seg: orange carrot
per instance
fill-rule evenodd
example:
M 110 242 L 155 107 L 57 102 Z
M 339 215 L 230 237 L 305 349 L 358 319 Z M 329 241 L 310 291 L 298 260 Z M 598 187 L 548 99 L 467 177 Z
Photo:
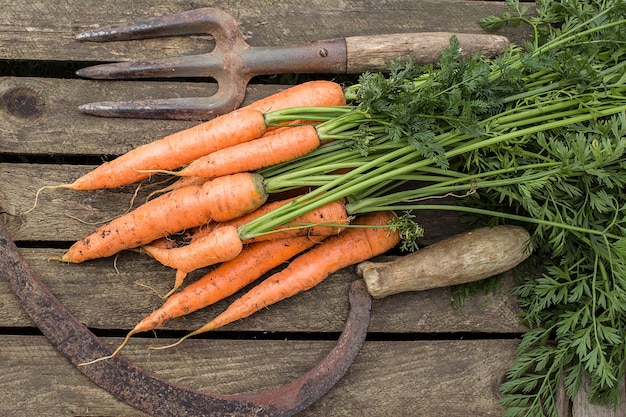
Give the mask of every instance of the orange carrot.
M 271 202 L 267 202 L 255 210 L 242 216 L 220 223 L 212 222 L 192 228 L 185 232 L 184 238 L 188 243 L 192 243 L 197 240 L 211 233 L 213 230 L 221 225 L 228 225 L 238 227 L 271 211 L 286 204 L 294 198 L 284 200 Z
M 83 176 L 77 179 L 71 184 L 62 185 L 57 187 L 79 190 L 91 190 L 105 188 L 113 188 L 133 183 L 151 176 L 150 170 L 172 170 L 187 164 L 200 157 L 220 149 L 258 138 L 266 132 L 266 126 L 264 116 L 260 111 L 249 109 L 243 109 L 234 111 L 188 129 L 174 133 L 159 140 L 143 145 L 128 152 L 111 161 L 106 162 Z
M 338 235 L 329 237 L 321 243 L 310 250 L 294 259 L 286 268 L 266 279 L 234 302 L 222 313 L 201 328 L 185 336 L 173 345 L 164 346 L 165 348 L 177 345 L 187 338 L 196 335 L 219 328 L 228 324 L 246 317 L 277 302 L 312 288 L 321 282 L 332 273 L 340 269 L 366 260 L 390 250 L 400 241 L 399 233 L 387 226 L 395 217 L 392 212 L 385 211 L 366 214 L 355 221 L 355 225 L 366 226 L 362 227 L 349 228 Z
M 169 185 L 153 192 L 148 195 L 147 200 L 157 195 L 193 184 L 202 184 L 209 178 L 205 176 L 184 176 L 183 170 L 173 173 L 180 176 L 182 176 Z M 281 133 L 291 128 L 288 126 L 275 128 L 268 128 L 267 132 L 260 138 L 253 141 L 256 141 L 262 139 L 266 139 L 271 136 Z M 297 125 L 295 124 L 307 124 L 312 125 L 318 123 L 313 121 L 306 120 L 304 121 L 295 121 L 289 124 Z M 207 156 L 199 158 L 199 159 L 206 158 Z M 191 164 L 196 163 L 193 160 Z
M 318 236 L 327 236 L 339 234 L 349 222 L 343 201 L 335 201 L 310 212 L 283 226 L 278 227 L 275 231 L 243 241 L 239 238 L 237 227 L 245 222 L 253 214 L 252 218 L 259 217 L 259 212 L 266 212 L 275 207 L 286 204 L 286 202 L 268 204 L 248 215 L 225 222 L 212 222 L 195 234 L 188 245 L 175 248 L 163 248 L 151 245 L 146 245 L 142 247 L 144 251 L 164 265 L 177 269 L 174 287 L 163 297 L 167 297 L 173 292 L 180 287 L 187 274 L 197 269 L 221 262 L 240 251 L 244 243 L 249 243 L 270 240 L 284 239 L 308 236 L 316 240 Z
M 172 292 L 179 288 L 187 274 L 197 269 L 212 265 L 229 260 L 237 256 L 243 248 L 243 244 L 239 238 L 235 227 L 231 226 L 224 226 L 214 229 L 211 234 L 204 237 L 189 245 L 179 248 L 167 249 L 146 245 L 141 249 L 164 265 L 176 269 L 175 283 L 173 288 L 165 297 L 169 296 Z
M 195 160 L 181 170 L 172 174 L 185 177 L 204 177 L 211 178 L 240 172 L 253 171 L 291 160 L 303 156 L 319 147 L 320 141 L 315 127 L 310 125 L 304 125 L 284 128 L 278 133 L 222 149 Z
M 312 81 L 295 86 L 254 102 L 244 107 L 182 131 L 174 133 L 163 138 L 136 148 L 111 161 L 105 163 L 77 179 L 73 183 L 42 187 L 37 193 L 34 206 L 28 211 L 34 210 L 40 192 L 45 189 L 65 188 L 76 190 L 91 190 L 105 188 L 113 188 L 130 184 L 149 177 L 157 170 L 173 170 L 185 165 L 198 158 L 220 149 L 261 137 L 267 130 L 264 114 L 269 112 L 293 107 L 314 106 L 327 106 L 344 105 L 346 101 L 341 86 L 331 81 Z
M 209 178 L 203 177 L 182 177 L 177 179 L 172 183 L 165 187 L 159 189 L 152 192 L 146 197 L 146 201 L 158 195 L 184 187 L 190 185 L 201 185 L 210 179 Z
M 244 243 L 248 243 L 265 240 L 283 239 L 288 238 L 307 235 L 312 236 L 326 236 L 339 233 L 349 222 L 349 217 L 345 209 L 344 201 L 341 200 L 329 203 L 317 209 L 311 211 L 295 219 L 287 224 L 278 227 L 266 234 L 259 235 L 244 241 Z M 258 209 L 250 213 L 226 222 L 219 223 L 213 222 L 207 225 L 192 229 L 188 233 L 190 243 L 211 233 L 215 228 L 227 225 L 239 227 L 279 207 L 286 205 L 296 197 L 289 199 L 267 203 Z
M 206 307 L 230 296 L 256 280 L 266 273 L 318 243 L 323 237 L 317 240 L 310 239 L 306 237 L 269 241 L 261 242 L 247 245 L 238 256 L 219 265 L 212 271 L 187 286 L 167 299 L 162 306 L 140 321 L 126 336 L 124 340 L 112 354 L 94 361 L 110 358 L 117 354 L 127 343 L 132 335 L 142 332 L 156 329 L 173 319 L 186 315 Z
M 225 222 L 219 222 L 211 221 L 205 224 L 188 229 L 177 235 L 171 235 L 160 238 L 148 244 L 151 246 L 166 249 L 179 248 L 191 244 L 209 234 L 218 227 L 228 225 L 238 227 L 243 224 L 287 203 L 296 197 L 279 201 L 267 202 L 252 212 Z
M 139 323 L 134 329 L 134 333 L 154 329 L 174 318 L 182 316 L 203 308 L 223 299 L 235 293 L 274 268 L 289 260 L 294 256 L 319 243 L 325 238 L 313 239 L 306 237 L 299 237 L 295 238 L 260 242 L 247 245 L 237 257 L 222 263 L 213 270 L 170 297 L 161 307 Z
M 204 224 L 211 220 L 224 221 L 239 217 L 260 207 L 268 198 L 263 186 L 263 179 L 259 174 L 240 173 L 216 178 L 200 186 L 189 186 L 163 195 L 150 201 L 102 226 L 93 233 L 72 245 L 68 251 L 61 257 L 61 261 L 77 263 L 92 259 L 110 256 L 122 250 L 144 245 L 156 239 L 190 228 Z
M 303 83 L 294 86 L 270 96 L 256 101 L 242 108 L 251 109 L 257 110 L 265 114 L 270 112 L 294 107 L 325 106 L 342 106 L 346 104 L 344 93 L 340 85 L 334 82 L 321 80 L 316 80 Z
M 164 237 L 159 238 L 149 243 L 150 246 L 152 247 L 164 249 L 171 249 L 175 248 L 180 247 L 179 239 L 175 239 L 172 234 Z

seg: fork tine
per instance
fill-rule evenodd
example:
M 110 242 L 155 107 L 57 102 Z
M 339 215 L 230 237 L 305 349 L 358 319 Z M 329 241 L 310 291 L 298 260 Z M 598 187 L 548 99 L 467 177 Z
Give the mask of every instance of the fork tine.
M 159 59 L 95 65 L 77 70 L 76 75 L 84 78 L 101 79 L 151 78 L 162 77 L 166 78 L 181 77 L 214 77 L 218 74 L 222 73 L 224 67 L 222 54 L 209 54 L 185 56 Z
M 208 120 L 219 115 L 224 114 L 236 109 L 245 96 L 245 90 L 234 93 L 219 91 L 211 97 L 180 98 L 145 100 L 117 101 L 106 101 L 84 104 L 78 107 L 82 112 L 97 116 L 110 117 L 154 119 L 189 120 L 199 121 Z
M 88 30 L 76 35 L 76 39 L 80 41 L 87 41 L 98 42 L 143 39 L 168 36 L 174 36 L 203 33 L 213 34 L 212 31 L 227 31 L 233 34 L 239 30 L 233 17 L 216 8 L 201 8 L 176 14 L 155 17 Z

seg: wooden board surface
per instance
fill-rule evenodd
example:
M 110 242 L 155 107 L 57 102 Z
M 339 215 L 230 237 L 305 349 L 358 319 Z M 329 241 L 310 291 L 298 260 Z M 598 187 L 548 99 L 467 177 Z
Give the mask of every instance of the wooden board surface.
M 500 378 L 513 354 L 517 342 L 510 340 L 483 341 L 367 342 L 345 378 L 318 402 L 298 415 L 305 416 L 393 416 L 402 415 L 439 417 L 460 416 L 499 416 L 502 412 L 497 403 Z M 193 340 L 166 354 L 149 353 L 146 349 L 154 341 L 138 340 L 124 353 L 132 362 L 170 380 L 208 392 L 231 393 L 246 393 L 259 391 L 288 382 L 308 370 L 333 346 L 333 341 L 283 341 Z M 42 337 L 19 338 L 12 336 L 0 336 L 0 358 L 3 364 L 4 376 L 0 382 L 0 411 L 3 415 L 30 416 L 41 414 L 52 417 L 65 416 L 143 415 L 117 402 L 109 395 L 91 384 L 52 349 Z M 14 386 L 22 386 L 24 390 L 16 390 Z
M 291 45 L 318 40 L 350 36 L 405 32 L 447 31 L 482 32 L 477 20 L 487 15 L 507 11 L 503 2 L 464 1 L 454 0 L 420 0 L 349 1 L 301 0 L 273 1 L 266 2 L 234 0 L 178 2 L 163 0 L 137 0 L 120 4 L 114 1 L 67 0 L 50 7 L 50 0 L 37 0 L 27 3 L 17 0 L 4 0 L 0 23 L 0 59 L 14 59 L 72 61 L 119 61 L 205 53 L 209 52 L 212 44 L 203 36 L 181 37 L 128 42 L 78 43 L 74 38 L 77 33 L 100 26 L 126 22 L 130 20 L 179 12 L 202 7 L 217 7 L 232 15 L 237 21 L 248 43 L 254 46 Z M 520 30 L 504 32 L 514 40 L 521 40 Z
M 196 123 L 179 121 L 107 119 L 84 115 L 77 110 L 77 105 L 98 100 L 210 96 L 218 89 L 214 83 L 161 81 L 88 81 L 72 77 L 72 70 L 94 63 L 206 53 L 214 46 L 210 36 L 202 35 L 126 42 L 80 43 L 73 38 L 78 32 L 98 26 L 207 6 L 220 8 L 235 17 L 249 45 L 292 45 L 320 39 L 385 33 L 437 31 L 480 33 L 478 18 L 506 11 L 503 1 L 417 0 L 349 1 L 243 1 L 99 0 L 31 1 L 5 0 L 0 18 L 0 214 L 30 265 L 65 306 L 111 345 L 117 345 L 124 334 L 140 319 L 162 303 L 143 283 L 165 292 L 173 281 L 173 272 L 136 253 L 123 253 L 117 260 L 105 259 L 78 265 L 67 265 L 48 260 L 103 221 L 127 210 L 135 187 L 96 192 L 44 191 L 36 209 L 26 215 L 40 186 L 70 181 L 103 160 Z M 460 308 L 452 307 L 450 287 L 374 300 L 368 339 L 345 378 L 323 398 L 299 416 L 501 416 L 499 388 L 525 327 L 518 322 L 519 307 L 508 291 L 514 282 L 510 272 L 502 277 L 502 288 L 494 293 L 478 293 Z M 331 349 L 348 313 L 347 286 L 358 276 L 348 267 L 311 290 L 203 338 L 189 340 L 174 350 L 152 351 L 147 347 L 167 343 L 204 323 L 227 305 L 230 299 L 166 325 L 161 332 L 138 335 L 122 353 L 134 363 L 173 381 L 209 392 L 232 393 L 257 392 L 286 383 L 306 371 Z M 0 284 L 0 416 L 144 416 L 90 382 L 64 359 L 35 328 L 4 280 Z M 419 243 L 425 246 L 465 229 L 456 215 L 440 212 L 419 213 L 427 234 Z M 573 402 L 560 398 L 560 417 L 622 416 L 625 408 L 613 411 L 591 407 L 582 395 Z M 246 103 L 273 93 L 300 78 L 268 77 L 249 85 Z M 503 32 L 514 42 L 521 42 L 529 35 L 526 30 L 512 29 Z M 136 200 L 137 204 L 157 185 L 144 184 Z M 207 269 L 190 274 L 189 281 L 199 278 Z

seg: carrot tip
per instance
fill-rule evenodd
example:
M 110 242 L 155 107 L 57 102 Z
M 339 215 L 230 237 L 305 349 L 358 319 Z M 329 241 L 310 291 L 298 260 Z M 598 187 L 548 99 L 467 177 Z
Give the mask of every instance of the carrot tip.
M 40 195 L 43 190 L 50 189 L 54 189 L 65 188 L 72 189 L 74 186 L 73 182 L 72 184 L 67 184 L 51 185 L 43 186 L 37 190 L 36 194 L 35 195 L 35 199 L 32 207 L 21 214 L 23 215 L 27 214 L 31 212 L 36 208 L 39 198 Z
M 68 254 L 64 254 L 60 257 L 50 257 L 46 259 L 49 261 L 68 262 L 68 263 L 71 262 L 71 261 L 67 255 Z
M 159 298 L 164 299 L 168 297 L 168 296 L 172 291 L 172 290 L 164 295 L 160 293 L 157 289 L 149 285 L 141 283 L 137 281 L 136 280 L 135 285 L 146 288 L 150 290 L 156 294 Z
M 184 336 L 177 341 L 173 343 L 168 345 L 156 347 L 152 346 L 147 349 L 154 350 L 163 350 L 175 347 L 182 343 L 185 340 L 193 335 L 195 333 L 188 333 L 190 334 Z
M 110 359 L 116 356 L 119 352 L 128 342 L 131 336 L 137 332 L 133 329 L 127 334 L 125 338 L 122 342 L 115 350 L 111 355 L 104 356 L 93 360 L 77 364 L 79 365 L 77 366 L 85 366 L 89 365 L 105 360 Z

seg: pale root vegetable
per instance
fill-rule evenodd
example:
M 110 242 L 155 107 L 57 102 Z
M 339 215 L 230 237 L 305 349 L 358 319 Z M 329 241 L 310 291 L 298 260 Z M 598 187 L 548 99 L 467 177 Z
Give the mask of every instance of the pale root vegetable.
M 467 283 L 490 277 L 510 270 L 529 257 L 532 252 L 529 233 L 523 228 L 518 226 L 500 225 L 500 226 L 480 228 L 453 236 L 414 252 L 388 262 L 365 261 L 357 265 L 356 271 L 364 280 L 369 293 L 376 299 L 403 292 L 418 291 Z
M 152 200 L 100 227 L 93 233 L 72 245 L 68 251 L 61 257 L 60 261 L 77 263 L 92 259 L 111 256 L 122 250 L 142 246 L 159 238 L 210 222 L 214 220 L 220 222 L 239 217 L 256 209 L 265 203 L 267 195 L 264 189 L 262 176 L 245 172 L 216 178 L 200 186 L 190 186 L 170 192 Z

